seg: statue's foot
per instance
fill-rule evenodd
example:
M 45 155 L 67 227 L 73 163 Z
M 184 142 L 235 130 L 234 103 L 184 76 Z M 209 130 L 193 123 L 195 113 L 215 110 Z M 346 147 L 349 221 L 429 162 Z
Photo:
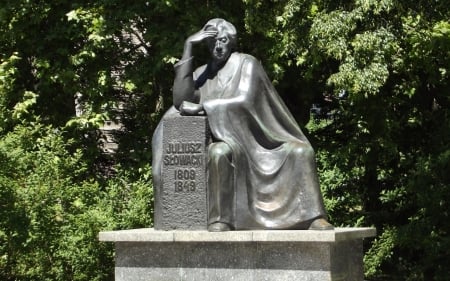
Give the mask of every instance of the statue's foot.
M 333 225 L 332 225 L 326 220 L 322 218 L 317 218 L 319 219 L 315 219 L 311 224 L 309 228 L 309 230 L 332 230 L 334 229 Z
M 230 231 L 231 229 L 229 225 L 225 223 L 220 222 L 216 222 L 211 224 L 208 226 L 208 231 L 213 232 Z

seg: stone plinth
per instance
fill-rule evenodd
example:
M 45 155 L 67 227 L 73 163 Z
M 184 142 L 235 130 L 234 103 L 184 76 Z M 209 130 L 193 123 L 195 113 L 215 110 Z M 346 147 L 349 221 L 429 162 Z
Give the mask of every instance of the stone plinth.
M 182 229 L 195 230 L 206 229 L 207 225 L 206 157 L 207 146 L 210 140 L 210 135 L 206 116 L 174 116 L 171 118 L 166 118 L 163 122 L 163 144 L 162 167 L 162 186 L 161 190 L 155 190 L 155 228 L 161 230 Z
M 363 281 L 363 252 L 362 243 L 364 238 L 375 236 L 376 232 L 375 228 L 338 228 L 330 231 L 321 231 L 299 230 L 210 232 L 204 231 L 159 231 L 152 229 L 142 229 L 101 232 L 98 238 L 102 241 L 115 242 L 116 254 L 115 281 L 186 280 L 228 280 L 259 281 L 263 280 L 342 281 Z

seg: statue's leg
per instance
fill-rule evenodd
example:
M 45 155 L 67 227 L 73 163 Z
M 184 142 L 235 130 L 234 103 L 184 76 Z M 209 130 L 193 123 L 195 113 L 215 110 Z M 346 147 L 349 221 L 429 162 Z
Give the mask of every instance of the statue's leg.
M 208 151 L 209 160 L 208 163 L 208 187 L 209 205 L 208 226 L 208 230 L 213 231 L 222 231 L 229 230 L 233 224 L 232 220 L 234 196 L 234 190 L 233 186 L 234 182 L 231 148 L 224 142 L 215 142 L 210 145 Z
M 301 193 L 308 198 L 307 202 L 303 202 L 301 203 L 309 205 L 305 208 L 312 220 L 309 229 L 320 230 L 326 230 L 333 229 L 332 225 L 328 223 L 318 179 L 314 151 L 309 143 L 297 142 L 290 142 L 291 152 L 297 163 L 296 167 L 302 167 L 296 176 L 300 177 L 303 184 Z

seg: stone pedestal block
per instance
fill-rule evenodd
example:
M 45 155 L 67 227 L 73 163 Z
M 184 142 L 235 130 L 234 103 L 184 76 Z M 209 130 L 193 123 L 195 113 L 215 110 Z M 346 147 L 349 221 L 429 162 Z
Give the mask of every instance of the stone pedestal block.
M 373 228 L 338 228 L 330 231 L 299 230 L 210 232 L 204 231 L 157 231 L 153 229 L 143 229 L 103 232 L 99 236 L 101 241 L 115 242 L 116 254 L 115 281 L 189 280 L 211 280 L 274 281 L 278 280 L 327 281 L 363 281 L 363 252 L 362 243 L 364 238 L 374 236 L 377 231 Z
M 179 229 L 198 230 L 207 228 L 207 215 L 206 164 L 207 147 L 210 141 L 210 134 L 206 116 L 173 116 L 175 117 L 165 119 L 163 125 L 162 190 L 155 190 L 158 199 L 155 203 L 155 228 L 163 230 Z

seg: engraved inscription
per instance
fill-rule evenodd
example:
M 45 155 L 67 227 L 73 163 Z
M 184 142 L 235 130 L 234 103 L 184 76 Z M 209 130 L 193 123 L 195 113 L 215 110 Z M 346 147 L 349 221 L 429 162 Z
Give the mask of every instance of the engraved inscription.
M 176 169 L 174 172 L 174 180 L 175 192 L 192 192 L 196 190 L 196 173 L 195 169 Z
M 202 146 L 202 142 L 185 142 L 187 143 L 179 142 L 170 142 L 165 146 L 165 151 L 166 155 L 164 157 L 163 162 L 164 160 L 164 165 L 169 166 L 201 166 L 203 163 Z
M 197 181 L 197 169 L 203 166 L 204 162 L 204 156 L 203 152 L 204 146 L 201 142 L 168 142 L 163 149 L 165 154 L 163 160 L 165 166 L 174 168 L 173 173 L 173 183 L 174 191 L 178 193 L 183 192 L 195 192 L 199 187 Z
M 184 155 L 177 154 L 173 155 L 165 155 L 164 158 L 164 165 L 169 166 L 201 166 L 203 163 L 203 159 L 202 155 Z
M 176 142 L 178 143 L 169 142 L 167 145 L 166 149 L 166 153 L 169 154 L 201 154 L 202 152 L 201 148 L 203 143 L 199 142 L 186 142 L 188 143 Z

